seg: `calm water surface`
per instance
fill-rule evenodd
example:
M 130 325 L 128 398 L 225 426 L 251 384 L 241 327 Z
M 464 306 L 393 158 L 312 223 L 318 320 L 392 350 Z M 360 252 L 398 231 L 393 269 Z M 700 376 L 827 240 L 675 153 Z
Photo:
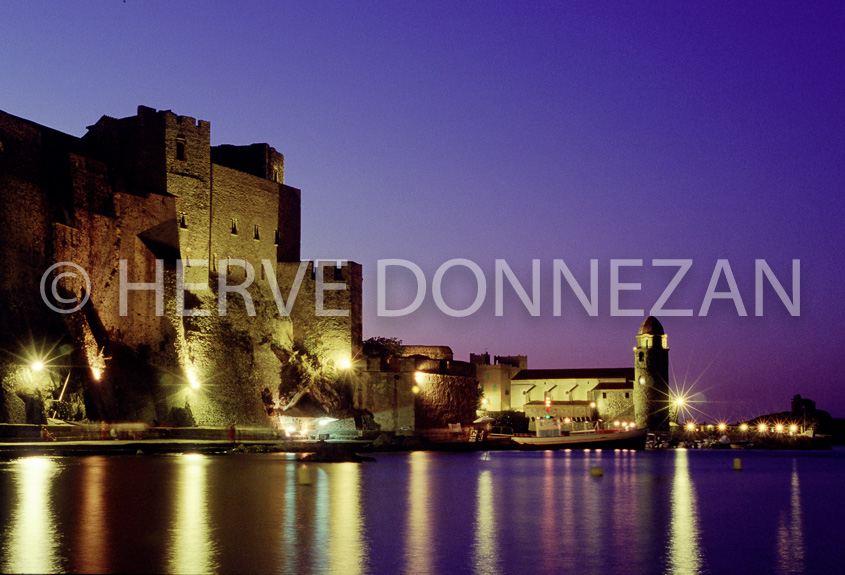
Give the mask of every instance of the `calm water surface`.
M 376 464 L 300 464 L 289 454 L 76 457 L 72 458 L 30 457 L 0 464 L 0 568 L 3 572 L 330 573 L 419 573 L 424 574 L 497 573 L 838 573 L 845 567 L 845 452 L 741 452 L 744 472 L 732 471 L 734 452 L 705 451 L 499 452 L 464 454 L 378 454 Z M 592 466 L 602 466 L 604 477 L 590 477 Z

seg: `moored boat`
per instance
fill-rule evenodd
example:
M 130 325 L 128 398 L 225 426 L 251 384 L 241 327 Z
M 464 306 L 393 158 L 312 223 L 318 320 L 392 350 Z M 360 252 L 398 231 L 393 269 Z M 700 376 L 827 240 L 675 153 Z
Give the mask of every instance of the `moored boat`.
M 637 429 L 628 431 L 603 430 L 597 431 L 571 432 L 567 435 L 535 437 L 523 437 L 515 436 L 510 439 L 522 448 L 531 449 L 631 449 L 640 450 L 645 449 L 647 434 L 647 429 Z

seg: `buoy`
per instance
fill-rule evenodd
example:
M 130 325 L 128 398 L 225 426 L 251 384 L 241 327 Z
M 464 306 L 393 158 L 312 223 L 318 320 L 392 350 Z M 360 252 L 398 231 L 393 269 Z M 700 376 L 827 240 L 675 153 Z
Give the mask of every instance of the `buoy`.
M 733 466 L 733 470 L 738 471 L 742 471 L 742 463 L 740 458 L 734 458 Z
M 591 467 L 590 472 L 591 476 L 596 477 L 602 477 L 603 475 L 603 471 L 602 467 L 595 466 L 597 467 Z

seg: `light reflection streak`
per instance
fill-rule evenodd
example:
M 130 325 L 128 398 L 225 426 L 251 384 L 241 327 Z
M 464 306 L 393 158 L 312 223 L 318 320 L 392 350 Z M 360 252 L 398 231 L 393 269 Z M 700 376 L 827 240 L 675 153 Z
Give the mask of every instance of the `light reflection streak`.
M 210 538 L 208 521 L 206 468 L 208 464 L 207 457 L 199 454 L 187 454 L 179 457 L 175 508 L 176 512 L 175 524 L 171 532 L 169 559 L 169 571 L 173 573 L 211 573 L 215 566 L 212 544 Z
M 13 468 L 17 485 L 17 502 L 9 527 L 10 539 L 4 552 L 3 572 L 31 573 L 61 572 L 57 554 L 58 534 L 55 522 L 55 515 L 51 505 L 50 494 L 53 479 L 57 473 L 58 465 L 54 460 L 44 457 L 27 457 L 14 462 Z
M 784 513 L 780 518 L 777 536 L 778 568 L 778 573 L 804 573 L 804 566 L 805 550 L 801 514 L 800 486 L 797 465 L 797 460 L 793 459 L 793 465 L 791 477 L 790 506 L 788 517 Z
M 82 500 L 80 510 L 79 539 L 80 557 L 79 571 L 85 573 L 107 573 L 112 571 L 108 565 L 105 543 L 109 540 L 109 527 L 107 523 L 107 509 L 105 495 L 105 467 L 108 457 L 92 457 L 87 460 L 83 471 Z
M 670 534 L 668 553 L 668 572 L 673 574 L 682 575 L 696 574 L 702 572 L 702 558 L 699 541 L 700 532 L 698 522 L 698 515 L 694 490 L 689 473 L 688 452 L 684 449 L 677 449 L 675 455 L 675 470 L 671 498 L 671 511 Z
M 328 572 L 329 557 L 326 543 L 328 539 L 329 528 L 330 497 L 328 479 L 324 471 L 318 466 L 312 466 L 312 464 L 305 464 L 302 471 L 307 472 L 313 482 L 313 488 L 315 492 L 314 506 L 313 537 L 311 548 L 315 553 L 314 558 L 314 572 L 323 573 Z
M 426 452 L 418 451 L 410 453 L 410 476 L 408 496 L 408 515 L 406 553 L 406 572 L 422 575 L 432 572 L 431 560 L 432 554 L 431 520 L 429 513 L 428 466 L 430 455 Z
M 568 449 L 563 452 L 563 467 L 561 493 L 562 510 L 560 521 L 564 536 L 559 539 L 563 557 L 577 557 L 578 541 L 575 535 L 578 531 L 581 516 L 575 512 L 580 511 L 576 506 L 576 490 L 574 486 L 574 481 L 572 467 L 572 450 Z
M 559 518 L 553 505 L 557 499 L 555 491 L 556 483 L 554 464 L 554 451 L 544 450 L 543 467 L 542 497 L 543 507 L 537 511 L 541 514 L 540 535 L 541 554 L 543 559 L 543 572 L 552 572 L 555 567 L 555 556 L 558 544 L 558 538 L 556 534 L 557 523 Z
M 598 449 L 593 450 L 584 450 L 584 461 L 585 467 L 580 492 L 582 516 L 578 525 L 579 546 L 594 545 L 598 541 L 602 541 L 605 536 L 602 525 L 603 519 L 603 504 L 601 496 L 601 486 L 608 478 L 591 477 L 590 468 L 601 465 L 602 450 Z M 596 572 L 601 572 L 601 566 L 595 562 L 602 558 L 598 555 L 593 555 L 588 558 L 587 569 Z
M 334 466 L 330 475 L 331 485 L 331 535 L 330 539 L 331 559 L 331 572 L 344 575 L 355 575 L 364 572 L 366 563 L 365 549 L 362 540 L 363 521 L 361 516 L 360 467 L 358 463 L 339 463 Z
M 286 471 L 286 480 L 284 496 L 284 508 L 283 527 L 284 531 L 283 544 L 283 553 L 284 567 L 283 572 L 288 573 L 293 573 L 298 563 L 298 553 L 299 547 L 298 543 L 297 502 L 297 472 L 295 464 L 288 464 Z
M 488 468 L 479 472 L 476 495 L 476 513 L 474 529 L 475 537 L 473 548 L 473 571 L 477 573 L 494 575 L 502 572 L 499 565 L 497 531 L 492 474 Z

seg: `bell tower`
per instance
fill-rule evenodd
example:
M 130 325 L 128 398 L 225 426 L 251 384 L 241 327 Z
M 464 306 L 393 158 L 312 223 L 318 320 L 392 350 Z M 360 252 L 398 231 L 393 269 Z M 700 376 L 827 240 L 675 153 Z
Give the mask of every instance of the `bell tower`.
M 640 326 L 634 349 L 635 359 L 634 406 L 636 423 L 639 428 L 647 427 L 652 430 L 669 430 L 672 406 L 670 400 L 668 381 L 668 338 L 661 324 L 656 318 L 649 316 Z

